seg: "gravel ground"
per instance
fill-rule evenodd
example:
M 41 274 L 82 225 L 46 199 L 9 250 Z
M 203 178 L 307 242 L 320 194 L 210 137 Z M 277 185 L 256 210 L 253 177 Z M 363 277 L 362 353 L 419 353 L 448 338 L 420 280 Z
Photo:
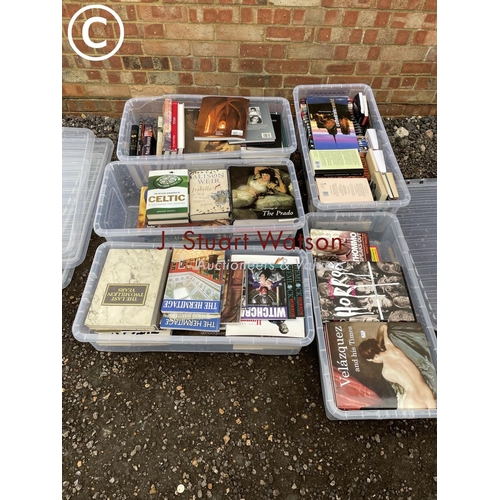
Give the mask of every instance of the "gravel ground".
M 268 356 L 216 353 L 104 353 L 74 339 L 71 329 L 95 250 L 104 241 L 93 233 L 86 259 L 75 271 L 72 281 L 62 292 L 62 499 L 69 499 L 227 499 L 236 500 L 285 499 L 353 499 L 362 498 L 424 500 L 437 498 L 437 420 L 329 421 L 326 416 L 322 397 L 316 341 L 302 349 L 298 356 Z M 385 119 L 385 125 L 403 175 L 406 179 L 437 177 L 437 137 L 435 117 L 414 117 L 402 119 Z M 102 117 L 63 117 L 62 126 L 91 128 L 98 137 L 110 137 L 116 145 L 120 120 Z M 301 181 L 301 157 L 297 152 L 292 157 Z

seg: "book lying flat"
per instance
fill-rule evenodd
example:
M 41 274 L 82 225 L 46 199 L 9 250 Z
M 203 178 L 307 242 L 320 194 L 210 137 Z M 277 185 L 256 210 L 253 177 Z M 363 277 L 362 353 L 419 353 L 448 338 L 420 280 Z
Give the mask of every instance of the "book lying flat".
M 374 198 L 371 191 L 369 181 L 363 177 L 317 177 L 315 180 L 317 185 L 319 201 L 323 203 L 348 203 L 373 202 Z
M 248 125 L 249 109 L 249 99 L 243 97 L 221 96 L 206 96 L 202 98 L 198 120 L 194 135 L 194 140 L 227 140 L 228 138 L 245 139 Z
M 260 142 L 271 143 L 275 141 L 276 137 L 268 104 L 264 102 L 257 101 L 257 102 L 252 101 L 249 108 L 249 114 L 246 137 L 245 139 L 229 139 L 229 143 L 243 143 Z

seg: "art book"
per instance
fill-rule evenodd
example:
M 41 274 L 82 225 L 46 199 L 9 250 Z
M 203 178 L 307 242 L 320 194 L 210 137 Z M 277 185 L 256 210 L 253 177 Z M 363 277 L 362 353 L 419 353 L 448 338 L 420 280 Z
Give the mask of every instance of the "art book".
M 341 410 L 380 409 L 414 410 L 419 409 L 435 409 L 437 405 L 437 374 L 426 335 L 420 323 L 416 322 L 394 322 L 382 323 L 353 321 L 355 322 L 330 322 L 325 325 L 325 341 L 336 406 Z
M 311 243 L 312 247 L 311 252 L 313 257 L 325 260 L 340 261 L 349 261 L 358 262 L 371 260 L 370 246 L 368 233 L 357 231 L 348 231 L 328 229 L 321 229 L 311 228 L 310 233 Z
M 415 321 L 412 304 L 402 268 L 397 262 L 339 262 L 323 260 L 316 260 L 315 268 L 321 313 L 323 322 L 334 321 Z
M 227 169 L 200 169 L 200 170 L 189 170 L 189 215 L 191 221 L 196 221 L 229 218 L 231 210 L 228 177 Z
M 177 330 L 182 330 L 212 332 L 220 332 L 220 317 L 204 317 L 182 318 L 171 318 L 167 315 L 163 315 L 160 322 L 160 328 L 170 330 L 174 329 Z
M 94 331 L 157 330 L 160 318 L 159 313 L 171 254 L 171 250 L 111 248 L 106 256 L 85 322 L 86 326 Z
M 184 153 L 188 154 L 197 153 L 206 153 L 210 152 L 217 153 L 225 153 L 237 151 L 240 151 L 241 147 L 239 144 L 229 144 L 227 140 L 210 141 L 206 140 L 195 140 L 194 136 L 200 110 L 199 108 L 185 108 L 184 116 L 185 120 L 184 124 L 185 136 L 185 140 Z
M 239 323 L 228 323 L 226 326 L 226 336 L 260 336 L 273 337 L 277 336 L 282 338 L 289 337 L 305 337 L 305 324 L 304 317 L 295 317 L 297 318 L 275 319 L 261 319 L 257 318 L 247 319 L 242 318 Z M 276 255 L 272 256 L 263 254 L 234 254 L 230 257 L 236 261 L 244 261 L 248 267 L 251 263 L 255 268 L 269 264 L 276 266 L 283 272 L 291 268 L 291 264 L 300 265 L 300 259 L 298 256 L 282 255 Z M 246 291 L 243 298 L 243 305 L 246 306 Z
M 208 315 L 220 317 L 222 288 L 225 265 L 224 261 L 225 251 L 212 250 L 189 250 L 182 248 L 174 248 L 164 295 L 161 305 L 161 312 L 167 314 L 169 318 L 186 319 L 194 319 L 198 317 L 206 319 Z
M 226 270 L 224 278 L 223 293 L 221 308 L 221 323 L 230 323 L 239 322 L 241 319 L 241 311 L 244 292 L 245 276 L 245 265 L 244 261 L 236 261 L 231 258 L 228 269 Z
M 364 169 L 358 149 L 322 150 L 310 149 L 309 154 L 311 164 L 315 177 L 360 176 L 364 175 Z
M 319 150 L 326 149 L 358 149 L 358 141 L 351 114 L 349 107 L 349 101 L 347 96 L 307 96 L 306 100 L 308 119 L 312 141 L 311 148 Z
M 249 114 L 249 99 L 243 97 L 227 96 L 204 96 L 201 101 L 200 110 L 194 135 L 194 140 L 226 140 L 230 138 L 242 139 L 246 138 Z
M 320 202 L 328 204 L 335 203 L 358 203 L 373 202 L 374 198 L 372 194 L 369 182 L 365 177 L 316 177 L 315 181 L 317 186 L 318 194 L 318 198 Z
M 282 119 L 280 113 L 272 112 L 271 114 L 270 112 L 271 120 L 275 136 L 275 140 L 271 142 L 267 141 L 252 142 L 242 143 L 241 145 L 242 149 L 251 150 L 259 150 L 263 148 L 278 148 L 287 147 L 288 144 L 285 143 L 286 135 L 285 131 L 283 129 Z
M 231 188 L 233 225 L 252 225 L 294 221 L 299 218 L 298 210 L 288 169 L 282 166 L 230 166 L 228 170 Z
M 176 169 L 174 170 L 151 170 L 149 173 L 146 215 L 148 222 L 159 224 L 162 223 L 174 223 L 189 222 L 188 214 L 189 212 L 189 178 L 187 169 Z

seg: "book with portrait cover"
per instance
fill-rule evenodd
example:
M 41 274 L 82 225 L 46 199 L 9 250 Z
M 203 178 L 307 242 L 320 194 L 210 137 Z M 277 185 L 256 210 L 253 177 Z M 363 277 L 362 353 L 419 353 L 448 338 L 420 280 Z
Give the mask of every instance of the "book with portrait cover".
M 231 192 L 233 225 L 253 225 L 295 221 L 299 216 L 289 172 L 287 167 L 279 166 L 228 166 Z
M 360 262 L 340 262 L 317 259 L 315 263 L 315 271 L 322 318 L 323 322 L 332 321 L 415 321 L 412 304 L 402 268 L 398 262 L 372 262 L 368 261 Z
M 276 140 L 276 135 L 270 113 L 268 103 L 261 101 L 252 101 L 249 106 L 249 111 L 246 138 L 244 139 L 236 139 L 232 138 L 228 140 L 231 143 L 251 143 L 258 142 L 271 143 Z
M 383 409 L 413 410 L 418 409 L 435 409 L 437 405 L 437 374 L 426 335 L 420 323 L 416 322 L 355 322 L 327 322 L 324 331 L 326 348 L 336 405 L 340 410 Z
M 86 326 L 94 331 L 157 330 L 160 318 L 160 306 L 163 295 L 171 254 L 171 250 L 110 248 L 108 252 L 89 309 L 85 322 Z
M 351 261 L 358 262 L 371 260 L 370 246 L 368 233 L 359 231 L 354 231 L 311 228 L 310 233 L 311 243 L 312 247 L 311 252 L 313 256 L 324 260 L 341 261 Z
M 263 148 L 278 148 L 287 147 L 285 130 L 283 129 L 283 125 L 282 121 L 281 114 L 276 112 L 271 112 L 270 115 L 273 128 L 275 136 L 275 139 L 271 142 L 267 141 L 249 142 L 241 144 L 242 149 L 247 150 L 259 150 Z
M 317 150 L 334 149 L 359 149 L 358 140 L 352 119 L 351 112 L 349 108 L 349 100 L 347 96 L 307 96 L 306 101 L 308 120 L 310 127 L 310 133 L 312 141 L 310 147 Z
M 249 115 L 249 99 L 243 97 L 231 96 L 204 96 L 201 101 L 200 110 L 194 135 L 194 140 L 216 140 L 214 141 L 226 140 L 230 138 L 241 139 L 245 139 L 247 131 Z
M 227 169 L 202 169 L 189 171 L 189 215 L 191 221 L 198 221 L 229 218 L 231 210 L 228 177 Z
M 172 319 L 190 319 L 220 316 L 222 287 L 225 267 L 224 263 L 225 251 L 209 250 L 190 250 L 182 248 L 175 248 L 172 252 L 172 256 L 164 295 L 161 305 L 161 312 L 165 314 Z

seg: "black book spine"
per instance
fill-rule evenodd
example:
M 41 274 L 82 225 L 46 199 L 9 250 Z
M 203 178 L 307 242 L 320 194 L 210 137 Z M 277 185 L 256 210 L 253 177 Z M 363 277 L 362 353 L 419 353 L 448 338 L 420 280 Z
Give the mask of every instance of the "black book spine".
M 136 156 L 137 154 L 137 146 L 139 130 L 139 126 L 137 125 L 132 125 L 131 128 L 130 142 L 129 151 L 129 156 Z
M 292 267 L 293 273 L 294 285 L 294 289 L 296 297 L 296 308 L 298 317 L 305 317 L 304 306 L 304 301 L 302 284 L 301 271 L 298 265 L 294 264 Z
M 295 298 L 295 294 L 293 280 L 293 274 L 292 265 L 290 265 L 284 270 L 285 274 L 286 294 L 287 300 L 288 318 L 292 319 L 297 317 L 296 303 Z

